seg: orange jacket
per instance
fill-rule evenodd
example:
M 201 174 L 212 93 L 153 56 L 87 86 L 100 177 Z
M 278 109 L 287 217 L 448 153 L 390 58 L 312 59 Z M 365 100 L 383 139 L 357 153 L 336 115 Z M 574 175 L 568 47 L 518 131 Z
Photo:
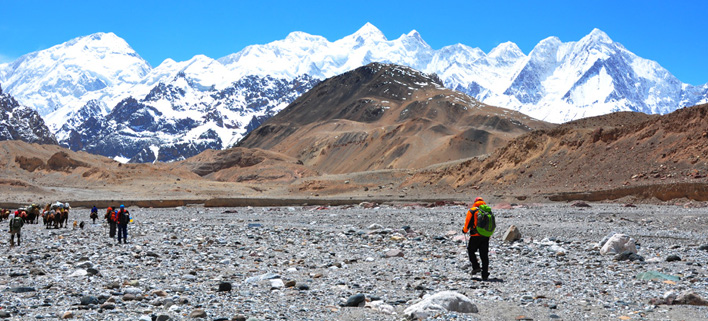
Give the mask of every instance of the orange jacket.
M 467 211 L 465 222 L 463 229 L 463 233 L 467 233 L 471 230 L 473 233 L 469 236 L 480 236 L 480 234 L 476 232 L 477 220 L 477 216 L 478 206 L 487 204 L 483 201 L 479 201 L 474 203 L 472 208 Z

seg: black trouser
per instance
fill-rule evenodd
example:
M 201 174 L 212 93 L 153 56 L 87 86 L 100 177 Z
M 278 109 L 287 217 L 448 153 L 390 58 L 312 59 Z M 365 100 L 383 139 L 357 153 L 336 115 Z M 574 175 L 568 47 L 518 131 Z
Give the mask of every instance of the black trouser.
M 489 246 L 489 242 L 490 238 L 483 236 L 471 236 L 468 243 L 467 247 L 469 259 L 472 265 L 472 269 L 480 269 L 479 264 L 476 257 L 475 252 L 479 251 L 480 258 L 482 263 L 482 276 L 488 275 L 489 258 L 488 256 Z
M 114 222 L 109 222 L 109 237 L 114 238 L 116 234 L 116 223 Z
M 120 243 L 122 238 L 124 243 L 127 243 L 127 224 L 119 224 L 117 225 L 118 229 L 118 243 Z
M 12 245 L 14 246 L 14 240 L 16 234 L 17 236 L 17 245 L 19 246 L 21 241 L 20 240 L 21 236 L 21 232 L 19 231 L 11 231 L 10 234 L 11 234 L 11 238 L 10 240 Z

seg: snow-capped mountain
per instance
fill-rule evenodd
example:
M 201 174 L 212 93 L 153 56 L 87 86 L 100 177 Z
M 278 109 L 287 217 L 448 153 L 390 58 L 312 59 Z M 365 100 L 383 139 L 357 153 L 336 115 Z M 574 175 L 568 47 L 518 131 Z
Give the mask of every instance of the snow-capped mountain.
M 272 116 L 319 82 L 306 75 L 288 81 L 271 77 L 247 76 L 221 90 L 205 89 L 202 84 L 187 78 L 186 73 L 179 73 L 168 82 L 160 82 L 140 100 L 129 97 L 120 102 L 104 118 L 100 113 L 101 108 L 96 101 L 90 101 L 71 118 L 84 120 L 77 123 L 66 123 L 59 132 L 67 133 L 60 141 L 74 150 L 80 150 L 115 158 L 123 161 L 138 162 L 170 161 L 184 159 L 208 149 L 223 149 L 233 145 L 249 131 L 257 127 L 266 119 Z
M 486 103 L 516 110 L 542 120 L 560 122 L 617 111 L 629 110 L 650 113 L 667 113 L 681 107 L 708 102 L 708 85 L 694 86 L 683 83 L 656 62 L 638 57 L 597 29 L 576 42 L 563 42 L 555 37 L 544 39 L 526 56 L 513 42 L 502 43 L 488 53 L 460 43 L 436 50 L 430 47 L 415 30 L 389 41 L 380 30 L 368 23 L 353 34 L 332 42 L 323 37 L 300 32 L 292 32 L 284 39 L 265 44 L 248 46 L 239 52 L 217 59 L 199 55 L 181 63 L 168 59 L 153 69 L 123 40 L 113 33 L 100 33 L 78 38 L 48 49 L 28 54 L 9 64 L 0 64 L 0 84 L 23 104 L 38 110 L 61 143 L 76 149 L 92 150 L 107 155 L 129 159 L 137 156 L 126 150 L 109 152 L 110 146 L 98 147 L 96 132 L 87 131 L 91 123 L 134 129 L 134 122 L 145 118 L 117 117 L 115 109 L 141 110 L 152 116 L 154 124 L 170 124 L 178 119 L 192 119 L 176 133 L 159 126 L 140 131 L 139 137 L 153 139 L 150 146 L 199 140 L 209 119 L 240 128 L 236 130 L 215 129 L 205 135 L 219 138 L 221 142 L 197 145 L 227 147 L 248 131 L 250 119 L 263 119 L 283 108 L 290 96 L 307 85 L 294 89 L 295 83 L 308 84 L 343 73 L 373 62 L 405 65 L 429 74 L 436 73 L 447 87 L 464 92 Z M 260 91 L 273 85 L 252 86 L 243 84 L 262 82 L 285 85 L 288 98 L 277 97 Z M 268 113 L 249 109 L 248 98 L 266 97 Z M 138 135 L 129 131 L 120 130 L 107 135 L 129 141 Z M 218 94 L 233 93 L 229 98 L 217 99 Z M 149 160 L 148 152 L 142 151 L 140 159 Z M 161 151 L 156 159 L 166 159 Z M 238 109 L 239 117 L 230 113 Z M 230 117 L 218 121 L 213 117 Z
M 34 108 L 44 117 L 55 111 L 62 109 L 74 109 L 82 106 L 91 99 L 100 100 L 109 108 L 113 107 L 117 101 L 113 94 L 128 91 L 132 85 L 140 83 L 151 69 L 150 65 L 139 56 L 124 40 L 112 33 L 97 33 L 89 36 L 77 38 L 51 48 L 27 54 L 10 63 L 0 65 L 0 82 L 4 88 L 23 104 Z M 56 130 L 56 125 L 65 119 L 54 119 L 50 118 L 46 120 L 51 124 L 52 129 Z
M 38 112 L 31 108 L 20 105 L 11 95 L 4 93 L 0 85 L 0 141 L 9 140 L 21 140 L 29 143 L 50 144 L 57 144 L 57 140 L 45 124 Z

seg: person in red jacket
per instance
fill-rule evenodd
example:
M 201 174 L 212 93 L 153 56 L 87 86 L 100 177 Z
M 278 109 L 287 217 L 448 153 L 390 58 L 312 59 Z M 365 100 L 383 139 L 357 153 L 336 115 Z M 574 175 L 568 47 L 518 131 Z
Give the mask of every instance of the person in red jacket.
M 477 225 L 477 217 L 478 207 L 482 205 L 486 205 L 486 203 L 481 197 L 477 197 L 472 207 L 467 211 L 465 223 L 462 232 L 466 234 L 470 232 L 470 236 L 467 247 L 468 256 L 473 269 L 472 272 L 473 275 L 482 271 L 481 279 L 487 281 L 489 274 L 488 270 L 489 262 L 488 252 L 489 248 L 489 237 L 486 237 L 479 234 L 476 229 Z M 477 260 L 475 252 L 479 251 L 480 258 L 482 263 L 481 270 Z

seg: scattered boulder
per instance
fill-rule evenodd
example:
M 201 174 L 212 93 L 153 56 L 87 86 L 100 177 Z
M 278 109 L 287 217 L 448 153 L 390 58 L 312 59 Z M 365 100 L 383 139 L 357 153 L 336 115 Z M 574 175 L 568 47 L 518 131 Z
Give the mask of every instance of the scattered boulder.
M 445 312 L 472 313 L 477 313 L 478 309 L 471 299 L 464 295 L 453 291 L 444 291 L 423 297 L 423 300 L 405 309 L 404 314 L 410 318 L 424 319 L 433 315 Z
M 666 259 L 667 262 L 681 261 L 681 258 L 677 255 L 669 255 Z
M 521 239 L 521 234 L 519 230 L 515 225 L 511 225 L 504 234 L 502 238 L 503 242 L 505 242 L 510 243 Z
M 600 254 L 604 255 L 613 254 L 617 254 L 629 251 L 633 253 L 637 253 L 636 244 L 635 240 L 627 235 L 623 234 L 615 234 L 601 247 Z
M 221 292 L 227 292 L 232 290 L 232 284 L 229 282 L 222 282 L 219 284 L 218 291 Z
M 700 246 L 699 249 L 700 250 L 708 251 L 708 244 L 707 244 Z
M 359 293 L 349 297 L 346 302 L 346 303 L 343 304 L 343 306 L 348 307 L 357 307 L 364 304 L 366 300 L 365 294 Z
M 84 295 L 86 296 L 82 296 L 80 300 L 80 304 L 83 305 L 87 306 L 93 304 L 98 304 L 100 303 L 97 297 L 88 295 Z
M 271 289 L 280 289 L 284 287 L 285 287 L 285 285 L 282 279 L 278 278 L 274 279 L 271 279 L 269 280 Z
M 206 318 L 207 316 L 207 314 L 205 310 L 201 309 L 196 309 L 190 313 L 190 317 L 193 318 Z
M 403 251 L 397 249 L 393 249 L 385 252 L 384 256 L 387 258 L 400 257 L 404 257 L 404 255 Z

